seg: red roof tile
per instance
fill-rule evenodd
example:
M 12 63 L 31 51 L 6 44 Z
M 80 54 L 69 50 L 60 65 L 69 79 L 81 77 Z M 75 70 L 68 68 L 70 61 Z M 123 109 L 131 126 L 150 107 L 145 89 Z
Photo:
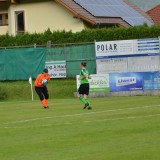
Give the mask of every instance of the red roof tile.
M 146 12 L 149 16 L 150 14 L 150 16 L 153 20 L 155 23 L 160 25 L 160 4 L 151 9 Z

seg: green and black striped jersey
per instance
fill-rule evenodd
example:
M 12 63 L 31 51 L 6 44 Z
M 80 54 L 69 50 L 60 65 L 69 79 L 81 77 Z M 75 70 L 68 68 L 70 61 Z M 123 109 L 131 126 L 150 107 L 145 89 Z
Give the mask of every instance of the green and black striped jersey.
M 80 74 L 81 82 L 80 80 L 81 84 L 89 83 L 88 79 L 89 75 L 89 73 L 87 69 L 85 68 L 81 70 Z M 84 76 L 86 73 L 87 77 Z

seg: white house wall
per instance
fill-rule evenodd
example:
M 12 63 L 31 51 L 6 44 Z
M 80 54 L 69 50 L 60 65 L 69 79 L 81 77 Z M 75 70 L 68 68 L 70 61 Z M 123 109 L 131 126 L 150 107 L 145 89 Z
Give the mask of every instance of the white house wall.
M 0 35 L 6 35 L 4 34 L 8 33 L 8 26 L 0 26 Z
M 41 33 L 50 28 L 51 31 L 58 31 L 56 30 L 63 31 L 61 30 L 76 32 L 83 30 L 85 27 L 82 20 L 73 18 L 73 15 L 61 6 L 56 3 L 52 1 L 50 2 L 40 2 L 36 3 L 20 4 L 12 4 L 9 9 L 9 34 L 14 35 L 16 35 L 16 31 L 15 12 L 18 11 L 24 11 L 25 21 L 25 31 L 29 33 Z
M 8 31 L 8 25 L 6 26 L 0 26 L 0 35 L 6 35 L 4 34 L 8 33 L 9 29 Z M 0 14 L 7 13 L 8 13 L 8 10 L 2 10 L 1 9 Z

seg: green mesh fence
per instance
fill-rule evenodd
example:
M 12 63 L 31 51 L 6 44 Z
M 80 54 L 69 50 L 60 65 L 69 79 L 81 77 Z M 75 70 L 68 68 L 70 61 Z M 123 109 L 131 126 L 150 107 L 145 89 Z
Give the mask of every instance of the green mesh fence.
M 95 49 L 95 48 L 94 44 L 85 44 L 83 45 L 74 45 L 64 46 L 49 48 L 29 48 L 7 49 L 1 49 L 0 52 L 0 79 L 1 81 L 6 80 L 27 80 L 31 74 L 34 79 L 37 75 L 42 72 L 45 66 L 45 62 L 52 61 L 66 61 L 67 75 L 67 77 L 75 77 L 78 73 L 79 75 L 80 68 L 80 64 L 83 60 L 87 62 L 87 68 L 90 72 L 92 74 L 96 73 Z
M 0 50 L 0 71 L 1 69 L 0 74 L 0 80 L 5 80 L 5 54 L 4 50 Z
M 62 47 L 55 47 L 53 48 L 47 48 L 46 57 L 46 61 L 54 61 L 65 60 L 65 59 L 64 55 L 65 57 L 64 48 Z
M 91 72 L 89 73 L 94 74 L 96 73 L 96 69 L 95 52 L 95 48 L 94 44 L 86 44 L 82 45 L 73 45 L 65 46 L 65 45 L 61 47 L 55 47 L 47 49 L 46 56 L 46 61 L 66 61 L 67 75 L 69 77 L 73 77 L 79 74 L 80 68 L 80 64 L 82 61 L 86 61 L 87 63 L 87 69 Z
M 0 80 L 24 80 L 28 79 L 30 75 L 32 75 L 34 79 L 40 72 L 42 72 L 45 66 L 46 54 L 46 49 L 42 48 L 19 48 L 17 49 L 12 49 L 0 50 L 0 71 L 1 69 L 0 76 Z

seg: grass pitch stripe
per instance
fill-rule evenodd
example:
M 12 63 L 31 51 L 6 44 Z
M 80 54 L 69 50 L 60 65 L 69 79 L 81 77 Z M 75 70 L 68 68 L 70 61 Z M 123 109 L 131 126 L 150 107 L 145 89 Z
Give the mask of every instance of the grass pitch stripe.
M 22 123 L 35 121 L 47 119 L 59 118 L 72 117 L 82 116 L 87 115 L 98 114 L 110 112 L 114 112 L 128 110 L 142 109 L 147 108 L 156 107 L 160 106 L 160 105 L 153 105 L 151 106 L 144 106 L 140 107 L 126 108 L 117 109 L 107 110 L 94 112 L 80 113 L 74 114 L 60 115 L 48 117 L 37 118 L 24 120 L 16 121 L 5 123 L 1 123 L 0 125 L 14 124 L 18 123 Z
M 92 121 L 82 121 L 82 123 L 92 123 L 97 122 L 112 121 L 126 120 L 133 119 L 146 118 L 160 116 L 160 114 L 153 114 L 151 115 L 137 116 L 119 118 L 107 119 L 98 120 Z M 53 126 L 57 125 L 55 126 L 66 125 L 72 125 L 75 123 L 66 122 L 64 123 L 50 124 L 45 125 L 41 125 L 37 126 L 38 125 L 34 126 L 15 126 L 11 127 L 7 126 L 1 127 L 0 128 L 7 129 L 21 129 L 32 128 L 47 127 Z

